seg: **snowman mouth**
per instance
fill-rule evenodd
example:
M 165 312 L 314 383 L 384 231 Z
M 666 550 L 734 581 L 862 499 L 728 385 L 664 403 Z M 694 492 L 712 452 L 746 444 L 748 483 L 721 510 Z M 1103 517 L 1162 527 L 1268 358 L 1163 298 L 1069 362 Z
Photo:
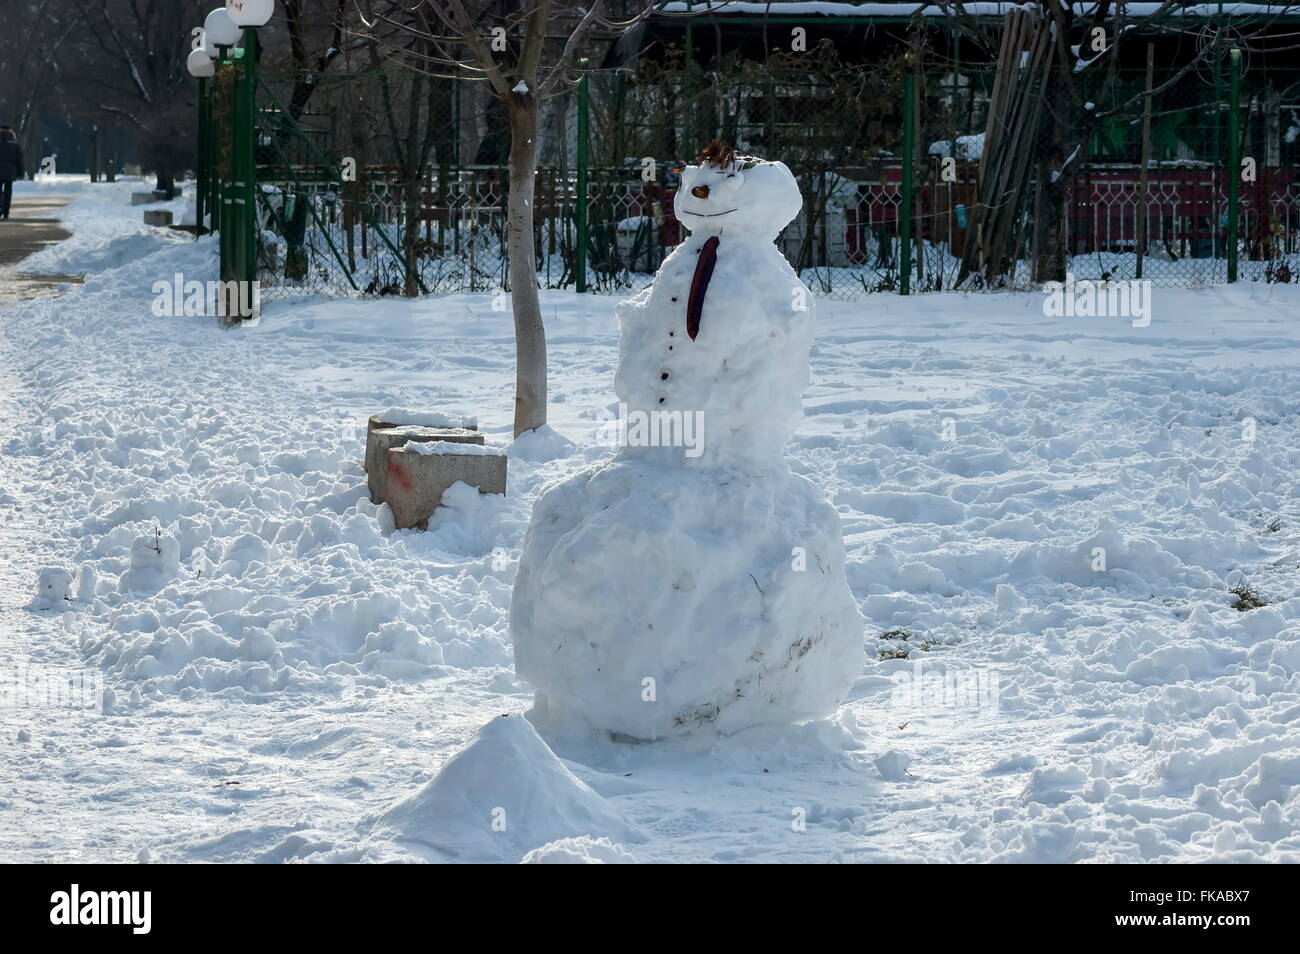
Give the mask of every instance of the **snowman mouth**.
M 699 217 L 716 217 L 729 214 L 738 210 L 732 209 L 724 212 L 714 213 L 703 213 L 687 210 L 682 210 L 682 214 L 693 215 Z

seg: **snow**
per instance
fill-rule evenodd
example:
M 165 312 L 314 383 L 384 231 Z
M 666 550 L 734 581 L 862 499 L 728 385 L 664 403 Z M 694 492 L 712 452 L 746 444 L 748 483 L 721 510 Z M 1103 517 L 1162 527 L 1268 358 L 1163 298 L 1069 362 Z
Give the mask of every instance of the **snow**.
M 521 433 L 510 447 L 509 456 L 516 459 L 540 463 L 575 456 L 578 452 L 576 444 L 547 425 Z
M 73 584 L 73 576 L 66 569 L 59 567 L 46 567 L 41 569 L 37 577 L 36 593 L 34 597 L 34 605 L 40 608 L 51 608 L 57 606 L 63 601 L 67 600 Z
M 389 406 L 476 412 L 488 442 L 509 444 L 513 406 L 513 326 L 488 292 L 412 300 L 272 302 L 258 326 L 223 330 L 210 320 L 153 317 L 151 284 L 160 276 L 210 277 L 214 242 L 152 229 L 133 255 L 89 271 L 86 286 L 0 313 L 0 675 L 97 673 L 107 686 L 103 713 L 35 706 L 0 708 L 0 736 L 11 740 L 0 763 L 0 859 L 98 862 L 443 860 L 448 845 L 468 856 L 528 862 L 799 861 L 1197 862 L 1300 861 L 1300 568 L 1300 288 L 1280 284 L 1155 290 L 1149 327 L 1103 318 L 1045 318 L 1041 294 L 874 296 L 852 303 L 820 301 L 803 416 L 784 452 L 791 470 L 829 498 L 842 527 L 848 583 L 866 622 L 867 660 L 831 720 L 629 745 L 573 728 L 488 733 L 530 708 L 534 689 L 516 676 L 506 624 L 526 530 L 542 489 L 614 454 L 600 435 L 616 409 L 617 327 L 611 298 L 543 291 L 549 335 L 550 426 L 511 443 L 508 495 L 448 492 L 427 533 L 387 531 L 366 496 L 361 461 L 367 416 Z M 95 186 L 54 182 L 77 200 L 64 211 L 81 235 L 40 255 L 74 271 L 140 230 L 128 183 Z M 45 608 L 32 601 L 45 568 L 72 575 L 70 597 Z M 554 799 L 554 813 L 513 808 L 507 781 Z M 1268 605 L 1240 612 L 1229 589 L 1245 581 Z M 145 545 L 160 531 L 180 556 L 175 570 Z M 891 753 L 911 760 L 891 779 L 874 763 Z M 419 806 L 459 811 L 440 827 Z M 510 829 L 492 832 L 492 807 L 504 807 Z M 470 745 L 466 771 L 442 773 Z
M 873 763 L 882 778 L 888 781 L 901 781 L 907 777 L 907 769 L 912 760 L 911 756 L 897 750 L 891 749 L 874 759 Z
M 982 158 L 984 146 L 984 133 L 957 136 L 956 147 L 957 158 L 965 160 L 977 160 Z M 945 158 L 952 156 L 953 140 L 940 140 L 931 144 L 928 150 L 929 155 Z
M 120 267 L 156 251 L 160 241 L 182 245 L 193 241 L 192 236 L 143 224 L 143 210 L 169 210 L 177 222 L 182 221 L 187 201 L 183 195 L 169 202 L 152 203 L 146 206 L 130 206 L 129 193 L 153 190 L 153 180 L 120 177 L 116 183 L 93 186 L 83 177 L 60 174 L 40 181 L 15 183 L 15 197 L 36 196 L 76 197 L 97 189 L 100 196 L 112 196 L 119 200 L 113 204 L 73 202 L 59 213 L 63 227 L 73 234 L 64 242 L 44 248 L 24 260 L 22 269 L 30 272 L 60 274 L 95 273 Z
M 527 853 L 520 863 L 527 864 L 633 864 L 637 863 L 634 855 L 623 846 L 613 843 L 608 837 L 594 838 L 585 835 L 572 838 L 562 838 Z
M 383 811 L 370 827 L 371 849 L 381 860 L 394 842 L 400 852 L 413 850 L 427 861 L 519 861 L 529 852 L 538 851 L 531 861 L 566 849 L 553 843 L 578 837 L 603 839 L 602 847 L 646 840 L 644 835 L 622 818 L 611 804 L 564 766 L 527 720 L 519 715 L 503 714 L 487 722 L 470 743 L 449 759 L 427 785 Z
M 454 442 L 440 441 L 436 442 L 416 442 L 405 445 L 408 452 L 424 455 L 505 456 L 505 452 L 500 448 L 488 446 Z
M 121 575 L 118 583 L 119 589 L 125 593 L 137 590 L 159 591 L 178 574 L 180 566 L 179 544 L 175 539 L 156 532 L 136 537 L 131 544 L 129 568 Z
M 389 407 L 376 413 L 380 421 L 396 424 L 400 427 L 449 428 L 477 429 L 478 425 L 477 417 L 472 415 L 454 414 L 431 410 L 417 410 L 401 407 Z

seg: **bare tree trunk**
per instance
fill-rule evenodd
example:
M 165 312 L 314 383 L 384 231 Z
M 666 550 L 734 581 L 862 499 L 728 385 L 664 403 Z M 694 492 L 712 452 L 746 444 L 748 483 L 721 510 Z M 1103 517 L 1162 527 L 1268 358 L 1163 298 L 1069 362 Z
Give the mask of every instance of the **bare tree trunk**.
M 1066 152 L 1077 140 L 1071 125 L 1066 104 L 1072 102 L 1071 79 L 1060 62 L 1053 62 L 1045 88 L 1045 99 L 1049 106 L 1049 112 L 1041 132 L 1037 178 L 1041 200 L 1035 209 L 1034 234 L 1035 255 L 1032 280 L 1037 283 L 1066 280 L 1067 256 L 1065 205 L 1068 177 L 1073 171 L 1075 154 Z M 1074 153 L 1083 147 L 1075 145 Z
M 514 436 L 545 425 L 547 412 L 547 359 L 545 335 L 536 280 L 536 265 L 534 245 L 534 203 L 538 118 L 538 105 L 531 92 L 511 92 L 508 99 L 511 139 L 509 160 L 508 249 L 512 303 L 516 334 L 517 367 Z
M 407 297 L 416 297 L 419 293 L 417 258 L 421 182 L 427 153 L 423 151 L 419 140 L 421 108 L 421 99 L 425 82 L 433 82 L 418 73 L 412 79 L 407 119 L 406 141 L 404 151 L 403 185 L 405 198 L 403 241 L 405 267 L 403 295 Z
M 408 297 L 416 297 L 420 294 L 418 264 L 418 247 L 421 201 L 421 176 L 417 173 L 406 176 L 403 184 L 404 196 L 404 208 L 403 251 L 405 262 L 403 296 Z

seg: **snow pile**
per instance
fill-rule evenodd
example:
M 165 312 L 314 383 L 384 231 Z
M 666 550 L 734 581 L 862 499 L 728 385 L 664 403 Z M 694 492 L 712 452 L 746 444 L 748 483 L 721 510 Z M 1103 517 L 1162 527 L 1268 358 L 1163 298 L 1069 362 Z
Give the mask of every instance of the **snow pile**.
M 187 200 L 182 196 L 168 202 L 151 203 L 146 207 L 130 205 L 131 192 L 152 191 L 152 184 L 141 179 L 121 178 L 116 182 L 95 184 L 60 176 L 49 182 L 20 182 L 15 184 L 15 196 L 20 198 L 26 195 L 78 197 L 56 214 L 62 225 L 73 235 L 62 242 L 38 250 L 17 266 L 20 271 L 54 274 L 94 273 L 121 267 L 155 253 L 161 246 L 194 244 L 194 237 L 183 232 L 143 225 L 143 209 L 172 211 L 177 222 L 181 220 Z M 193 184 L 187 183 L 181 187 L 192 195 Z
M 143 535 L 136 538 L 131 545 L 129 569 L 119 578 L 119 588 L 125 593 L 137 590 L 159 590 L 178 574 L 180 563 L 179 545 L 176 540 L 162 535 L 157 531 L 152 535 Z
M 528 852 L 520 862 L 526 864 L 633 864 L 637 863 L 634 855 L 622 846 L 613 843 L 607 838 L 592 838 L 588 835 L 574 838 L 564 838 Z
M 583 837 L 589 840 L 567 850 L 616 856 L 619 849 L 608 840 L 638 842 L 645 838 L 604 799 L 565 767 L 524 717 L 505 714 L 488 722 L 463 749 L 447 761 L 429 783 L 384 811 L 373 822 L 369 832 L 374 842 L 392 842 L 392 852 L 406 850 L 428 860 L 456 860 L 465 862 L 516 861 L 534 849 L 542 848 L 542 857 L 553 856 L 567 849 L 551 844 L 561 839 Z M 381 856 L 390 849 L 371 846 Z
M 874 765 L 882 778 L 891 781 L 900 781 L 907 778 L 907 769 L 912 760 L 911 756 L 900 751 L 891 749 L 873 760 Z
M 33 608 L 53 608 L 59 606 L 70 597 L 74 577 L 66 569 L 55 567 L 45 567 L 38 573 L 36 591 L 33 601 Z
M 510 445 L 509 454 L 512 459 L 531 461 L 540 463 L 572 456 L 578 451 L 576 445 L 547 424 L 523 433 Z
M 801 415 L 813 321 L 811 297 L 771 242 L 775 232 L 799 211 L 799 192 L 784 164 L 739 163 L 685 169 L 678 215 L 697 231 L 664 262 L 651 289 L 619 307 L 621 337 L 616 391 L 628 409 L 627 445 L 614 457 L 549 488 L 534 508 L 512 600 L 511 629 L 518 674 L 537 688 L 538 715 L 558 724 L 572 714 L 595 727 L 637 739 L 654 739 L 702 728 L 730 732 L 755 724 L 820 718 L 833 713 L 862 665 L 862 621 L 845 578 L 845 558 L 838 516 L 813 483 L 791 474 L 781 454 Z M 695 262 L 718 246 L 697 335 L 688 332 L 688 299 L 699 284 Z M 648 443 L 636 439 L 632 419 L 668 421 L 669 432 Z M 702 421 L 692 441 L 687 422 Z
M 448 429 L 478 429 L 478 420 L 476 416 L 448 414 L 444 412 L 425 410 L 417 410 L 401 407 L 388 407 L 376 415 L 380 421 L 394 423 L 399 427 L 409 426 Z
M 448 441 L 431 441 L 427 442 L 411 442 L 405 445 L 406 451 L 426 456 L 505 456 L 505 452 L 501 448 L 490 446 Z

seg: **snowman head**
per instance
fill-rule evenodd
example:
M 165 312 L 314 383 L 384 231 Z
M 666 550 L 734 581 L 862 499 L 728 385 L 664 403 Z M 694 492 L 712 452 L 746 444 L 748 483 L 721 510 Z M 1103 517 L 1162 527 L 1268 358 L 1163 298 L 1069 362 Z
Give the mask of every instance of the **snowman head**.
M 730 146 L 716 140 L 703 151 L 699 164 L 687 166 L 681 173 L 681 185 L 674 202 L 675 217 L 693 232 L 711 235 L 758 237 L 770 241 L 797 215 L 803 203 L 796 180 L 784 163 L 737 155 Z

